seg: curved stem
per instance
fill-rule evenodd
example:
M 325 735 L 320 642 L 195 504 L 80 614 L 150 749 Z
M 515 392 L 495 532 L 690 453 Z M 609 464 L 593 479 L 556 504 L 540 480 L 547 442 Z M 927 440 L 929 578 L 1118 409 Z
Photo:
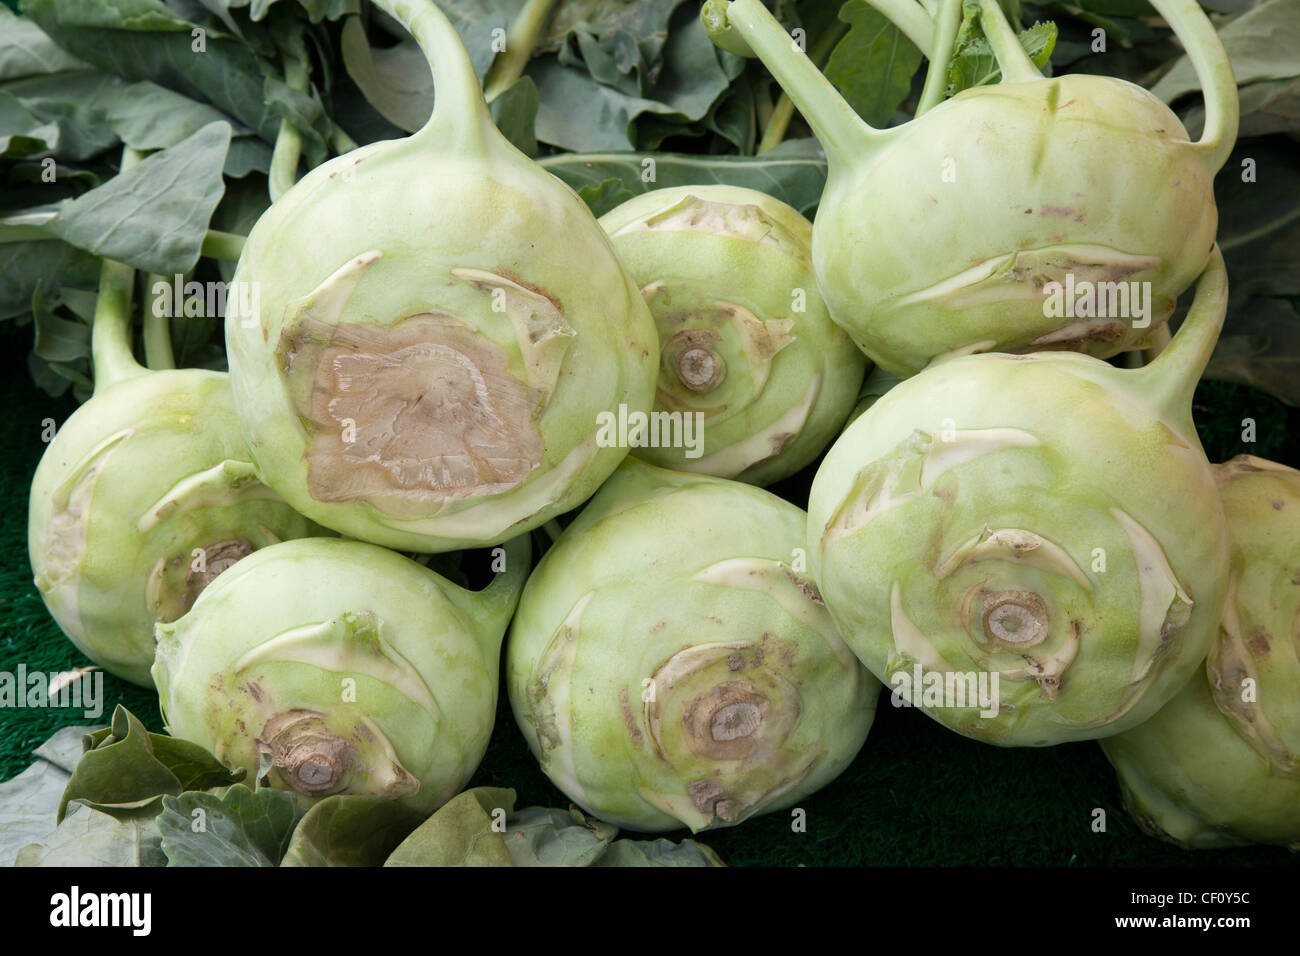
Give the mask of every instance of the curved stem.
M 1015 32 L 1002 12 L 997 0 L 980 0 L 981 24 L 999 65 L 1004 82 L 1025 82 L 1042 79 L 1042 75 L 1022 46 Z
M 760 155 L 780 144 L 786 134 L 794 109 L 794 104 L 787 93 L 783 92 L 764 127 L 764 133 L 755 153 Z M 847 31 L 848 25 L 842 21 L 837 21 L 825 30 L 808 54 L 814 65 L 820 69 L 828 60 L 835 46 Z
M 135 272 L 130 266 L 103 258 L 98 292 L 92 323 L 92 358 L 95 394 L 118 382 L 147 373 L 135 358 L 132 345 L 131 306 Z M 145 154 L 127 147 L 123 149 L 120 172 L 125 172 L 143 159 Z
M 149 304 L 144 313 L 143 326 L 144 351 L 148 368 L 152 370 L 175 369 L 175 363 L 170 334 L 170 308 L 159 308 L 159 299 L 170 299 L 170 292 L 165 292 L 161 295 L 156 295 L 152 292 L 159 283 L 165 284 L 166 280 L 160 275 L 148 274 L 146 287 L 149 291 Z
M 1132 373 L 1143 378 L 1143 389 L 1157 405 L 1172 416 L 1189 420 L 1192 396 L 1218 340 L 1226 312 L 1228 296 L 1228 279 L 1222 254 L 1216 244 L 1196 285 L 1195 298 L 1181 326 L 1170 342 L 1150 364 Z
M 768 68 L 800 111 L 832 161 L 856 159 L 873 150 L 888 133 L 872 129 L 860 118 L 759 0 L 736 0 L 725 7 L 726 24 L 741 37 Z
M 274 145 L 268 178 L 269 196 L 273 203 L 297 181 L 297 173 L 302 151 L 302 133 L 287 119 L 283 119 Z M 301 31 L 294 31 L 282 47 L 285 58 L 285 81 L 291 90 L 305 93 L 309 84 L 309 68 Z
M 345 131 L 336 124 L 334 124 L 331 129 L 329 136 L 329 141 L 336 154 L 341 155 L 355 149 L 359 148 L 359 144 Z
M 432 0 L 374 0 L 374 4 L 398 21 L 415 39 L 430 66 L 435 89 L 435 101 L 429 122 L 412 136 L 425 134 L 444 140 L 450 135 L 473 138 L 486 128 L 496 131 L 467 51 L 451 23 Z
M 923 90 L 914 115 L 920 116 L 943 100 L 948 86 L 948 71 L 962 17 L 962 0 L 942 0 L 938 16 L 934 23 L 933 40 L 928 56 L 930 60 Z
M 225 261 L 238 262 L 247 237 L 241 235 L 209 229 L 203 238 L 200 249 L 201 255 L 207 257 Z
M 475 604 L 478 620 L 494 634 L 498 649 L 531 569 L 532 542 L 528 533 L 520 535 L 504 544 L 505 567 L 487 587 L 477 592 L 467 592 Z
M 483 86 L 485 100 L 490 103 L 521 77 L 558 0 L 529 0 L 511 25 L 507 35 L 505 49 L 493 62 L 485 78 Z
M 933 24 L 930 12 L 916 0 L 867 0 L 868 4 L 888 19 L 911 40 L 926 57 L 930 59 Z
M 1181 42 L 1201 84 L 1205 103 L 1205 123 L 1201 138 L 1195 145 L 1208 169 L 1215 172 L 1223 166 L 1235 143 L 1238 130 L 1240 106 L 1234 72 L 1222 43 L 1213 25 L 1195 0 L 1152 0 L 1152 5 L 1168 23 Z

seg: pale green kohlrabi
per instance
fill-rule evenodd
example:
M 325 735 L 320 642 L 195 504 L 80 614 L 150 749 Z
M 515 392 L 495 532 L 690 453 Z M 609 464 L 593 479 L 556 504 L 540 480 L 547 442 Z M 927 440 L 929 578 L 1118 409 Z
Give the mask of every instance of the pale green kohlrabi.
M 330 533 L 299 515 L 257 479 L 240 427 L 227 375 L 199 369 L 150 371 L 138 365 L 131 350 L 132 269 L 119 263 L 105 262 L 93 326 L 94 394 L 59 429 L 38 465 L 31 488 L 28 525 L 29 554 L 37 588 L 58 625 L 84 654 L 113 674 L 147 686 L 154 653 L 154 624 L 179 618 L 214 577 L 251 552 L 284 539 Z
M 330 538 L 301 539 L 262 549 L 221 576 L 180 620 L 157 626 L 158 650 L 153 672 L 168 733 L 206 747 L 227 765 L 302 796 L 305 802 L 335 794 L 360 794 L 397 799 L 422 812 L 430 813 L 462 788 L 483 758 L 495 718 L 501 641 L 529 568 L 527 535 L 494 552 L 496 579 L 482 592 L 466 591 L 412 560 L 375 545 Z
M 1191 420 L 1191 397 L 1225 317 L 1228 279 L 1216 248 L 1182 328 L 1156 360 L 1142 369 L 1120 369 L 1096 358 L 1068 353 L 980 354 L 946 359 L 892 388 L 846 430 L 829 451 L 810 488 L 810 569 L 842 634 L 873 674 L 932 717 L 966 736 L 1003 746 L 1046 745 L 1115 734 L 1145 721 L 1183 686 L 1204 659 L 1217 630 L 1227 585 L 1227 534 L 1215 481 Z
M 633 448 L 633 454 L 655 465 L 767 485 L 789 476 L 812 461 L 835 436 L 852 406 L 864 373 L 863 357 L 850 338 L 831 321 L 811 270 L 811 223 L 794 209 L 763 192 L 722 184 L 658 189 L 620 205 L 600 219 L 645 298 L 658 325 L 661 353 L 655 409 L 650 446 Z
M 668 471 L 629 458 L 547 553 L 528 582 L 506 646 L 506 682 L 516 720 L 546 774 L 573 801 L 600 818 L 633 830 L 664 831 L 685 825 L 695 831 L 736 824 L 752 816 L 793 805 L 840 774 L 861 747 L 872 721 L 879 685 L 860 665 L 837 632 L 812 582 L 802 570 L 805 515 L 800 509 L 753 486 L 718 478 Z
M 1300 850 L 1300 472 L 1259 458 L 1240 456 L 1216 468 L 1231 541 L 1231 575 L 1220 633 L 1207 658 L 1206 669 L 1150 720 L 1130 731 L 1103 741 L 1103 748 L 1119 775 L 1127 807 L 1146 832 L 1188 847 L 1211 848 L 1257 843 L 1288 845 Z
M 1218 225 L 1211 181 L 1234 145 L 1239 104 L 1232 70 L 1216 32 L 1195 0 L 1151 0 L 1177 33 L 1206 90 L 1206 123 L 1201 139 L 1193 143 L 1176 115 L 1155 96 L 1135 84 L 1110 77 L 1076 74 L 1044 78 L 1025 53 L 994 0 L 981 0 L 981 22 L 1001 68 L 1002 82 L 964 90 L 899 126 L 881 130 L 866 126 L 758 0 L 710 1 L 703 7 L 706 26 L 721 46 L 760 56 L 808 121 L 828 156 L 828 180 L 813 227 L 813 266 L 832 315 L 875 363 L 900 375 L 912 375 L 935 357 L 957 351 L 1075 350 L 1103 358 L 1138 346 L 1169 319 L 1177 297 L 1205 267 Z M 921 4 L 899 2 L 888 9 L 915 10 L 902 22 L 922 50 L 930 50 L 930 23 Z M 945 81 L 952 37 L 940 37 L 932 73 Z M 944 30 L 956 30 L 954 19 L 939 17 Z
M 650 312 L 593 216 L 576 194 L 511 146 L 493 125 L 465 48 L 433 0 L 377 0 L 413 34 L 431 62 L 437 100 L 427 125 L 407 139 L 370 144 L 316 167 L 272 205 L 253 228 L 234 279 L 256 293 L 256 308 L 228 310 L 226 333 L 237 406 L 262 479 L 307 516 L 355 538 L 412 551 L 441 551 L 500 542 L 575 507 L 590 496 L 628 450 L 597 442 L 600 412 L 651 410 L 659 347 Z

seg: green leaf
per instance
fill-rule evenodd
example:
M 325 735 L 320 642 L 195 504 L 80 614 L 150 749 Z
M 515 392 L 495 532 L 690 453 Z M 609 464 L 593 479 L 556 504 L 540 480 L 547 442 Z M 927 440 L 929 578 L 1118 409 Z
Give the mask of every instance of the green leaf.
M 40 358 L 54 362 L 69 362 L 90 356 L 90 327 L 84 323 L 61 318 L 45 305 L 43 297 L 38 287 L 33 297 L 32 309 L 35 320 L 35 342 L 33 350 Z
M 5 7 L 0 6 L 0 81 L 37 74 L 55 73 L 67 70 L 80 70 L 89 69 L 89 65 L 64 51 L 47 36 L 33 21 L 19 16 Z
M 602 856 L 617 834 L 618 827 L 593 819 L 589 820 L 576 810 L 567 811 L 534 807 L 521 810 L 508 817 L 504 837 L 505 846 L 514 866 L 590 866 Z
M 511 813 L 516 797 L 514 790 L 481 787 L 466 791 L 453 798 L 402 842 L 387 860 L 384 866 L 512 866 L 512 860 L 505 844 L 501 816 Z
M 910 91 L 913 78 L 923 59 L 920 50 L 882 14 L 863 3 L 844 4 L 839 18 L 850 25 L 850 30 L 835 46 L 824 72 L 858 114 L 873 127 L 885 127 Z
M 394 850 L 422 821 L 422 815 L 392 800 L 358 795 L 334 795 L 315 804 L 302 819 L 295 830 L 280 866 L 379 866 Z
M 536 86 L 530 77 L 522 76 L 495 98 L 490 105 L 491 117 L 503 135 L 522 152 L 531 157 L 536 155 L 538 150 L 535 132 L 535 124 L 538 105 L 538 94 Z
M 131 148 L 144 151 L 160 149 L 176 145 L 212 122 L 231 122 L 228 116 L 211 106 L 148 81 L 124 85 L 107 110 L 107 121 L 123 142 Z M 243 131 L 239 124 L 233 123 L 236 133 Z
M 228 785 L 242 777 L 242 772 L 231 773 L 210 754 L 196 744 L 163 735 L 152 734 L 125 708 L 119 705 L 115 710 L 109 727 L 88 735 L 86 752 L 76 766 L 58 808 L 58 819 L 63 818 L 70 803 L 80 803 L 122 819 L 153 816 L 160 812 L 162 796 L 179 794 L 188 789 Z
M 651 841 L 637 841 L 625 839 L 614 842 L 602 856 L 591 865 L 599 867 L 719 867 L 725 865 L 715 852 L 705 845 L 691 840 L 674 843 L 666 839 L 658 839 Z
M 65 242 L 54 240 L 0 243 L 0 320 L 29 313 L 34 293 L 39 286 L 47 296 L 56 297 L 66 286 L 92 290 L 97 287 L 101 264 L 96 257 Z
M 1205 373 L 1207 378 L 1240 383 L 1265 391 L 1292 407 L 1300 407 L 1300 312 L 1286 299 L 1252 295 L 1232 310 Z
M 49 867 L 112 867 L 163 866 L 167 862 L 161 851 L 157 822 L 155 818 L 122 820 L 89 808 L 77 806 L 59 824 L 43 845 L 30 845 L 19 852 L 14 865 Z
M 617 178 L 609 178 L 596 185 L 583 186 L 577 193 L 589 207 L 593 215 L 599 217 L 638 195 L 624 185 L 623 181 Z
M 189 272 L 197 262 L 211 216 L 224 191 L 222 172 L 231 134 L 229 123 L 212 122 L 176 145 L 152 155 L 102 185 L 74 199 L 64 201 L 57 216 L 46 225 L 46 231 L 96 255 L 120 261 L 138 269 L 163 275 Z
M 294 794 L 269 788 L 252 791 L 240 783 L 223 791 L 191 791 L 163 798 L 163 810 L 156 820 L 169 866 L 277 866 L 288 848 L 296 825 L 303 814 Z
M 790 205 L 805 215 L 818 203 L 825 184 L 826 166 L 815 140 L 788 140 L 760 157 L 714 156 L 620 152 L 557 155 L 539 160 L 542 166 L 580 193 L 586 187 L 602 187 L 609 179 L 618 180 L 630 196 L 673 186 L 718 183 L 759 189 Z M 646 181 L 653 170 L 653 181 Z
M 426 60 L 413 39 L 408 37 L 394 46 L 380 50 L 372 49 L 359 18 L 353 17 L 344 22 L 341 38 L 341 54 L 347 72 L 368 101 L 382 117 L 406 132 L 417 130 L 427 122 L 433 106 L 432 77 Z
M 60 729 L 34 752 L 38 759 L 12 779 L 0 784 L 0 866 L 12 865 L 19 850 L 30 844 L 40 844 L 49 839 L 56 827 L 56 812 L 62 793 L 82 751 L 82 739 L 87 728 L 73 726 Z

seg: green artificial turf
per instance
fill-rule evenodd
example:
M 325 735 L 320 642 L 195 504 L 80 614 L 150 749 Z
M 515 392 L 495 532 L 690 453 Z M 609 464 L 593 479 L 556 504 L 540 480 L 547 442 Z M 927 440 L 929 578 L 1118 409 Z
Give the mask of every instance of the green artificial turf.
M 1183 851 L 1142 835 L 1122 808 L 1115 778 L 1096 743 L 1073 744 L 1038 750 L 994 748 L 957 736 L 917 711 L 893 708 L 886 695 L 878 706 L 876 722 L 860 755 L 839 779 L 802 803 L 807 829 L 793 833 L 789 812 L 779 812 L 701 837 L 731 865 L 1247 865 L 1300 863 L 1300 857 L 1277 847 L 1203 852 Z M 43 450 L 42 421 L 50 417 L 61 424 L 76 406 L 71 398 L 53 400 L 35 389 L 25 367 L 32 329 L 0 324 L 0 409 L 0 447 L 5 448 L 0 486 L 0 670 L 59 671 L 88 663 L 57 630 L 32 583 L 26 548 L 27 495 L 31 476 Z M 1266 395 L 1240 386 L 1204 382 L 1197 393 L 1196 412 L 1207 452 L 1215 461 L 1248 452 L 1300 467 L 1298 415 Z M 511 787 L 519 791 L 519 805 L 567 806 L 566 798 L 540 773 L 513 721 L 503 691 L 494 735 L 485 760 L 471 784 Z M 62 725 L 86 722 L 73 710 L 0 709 L 0 779 L 10 778 L 31 763 L 30 752 Z M 153 730 L 162 730 L 154 693 L 105 675 L 105 722 L 115 704 L 125 704 Z M 772 489 L 804 506 L 811 469 Z M 1241 422 L 1248 417 L 1258 423 L 1256 444 L 1241 443 Z

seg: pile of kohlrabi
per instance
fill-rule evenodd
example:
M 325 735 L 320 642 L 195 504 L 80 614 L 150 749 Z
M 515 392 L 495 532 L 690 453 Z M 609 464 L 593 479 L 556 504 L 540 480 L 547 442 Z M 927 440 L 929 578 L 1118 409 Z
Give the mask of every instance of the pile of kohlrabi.
M 268 178 L 272 201 L 242 237 L 212 231 L 205 242 L 225 242 L 224 370 L 178 367 L 147 267 L 103 245 L 90 330 L 94 392 L 51 440 L 31 485 L 28 544 L 36 586 L 59 627 L 95 666 L 156 690 L 170 745 L 124 712 L 87 744 L 86 762 L 164 783 L 117 795 L 73 773 L 58 818 L 146 807 L 133 821 L 172 863 L 204 856 L 178 823 L 193 806 L 288 815 L 272 864 L 536 862 L 561 843 L 569 865 L 718 862 L 708 847 L 614 842 L 615 827 L 645 832 L 724 829 L 779 810 L 798 814 L 856 760 L 869 765 L 877 698 L 922 712 L 960 735 L 1004 748 L 1101 740 L 1142 829 L 1188 847 L 1300 842 L 1300 479 L 1292 469 L 1250 456 L 1212 466 L 1192 419 L 1194 397 L 1231 305 L 1213 184 L 1238 136 L 1238 89 L 1220 36 L 1195 0 L 1151 0 L 1185 51 L 1205 98 L 1195 131 L 1143 86 L 1097 73 L 1050 74 L 1047 50 L 994 0 L 872 0 L 930 62 L 907 120 L 869 124 L 819 68 L 831 40 L 808 51 L 760 0 L 708 0 L 690 29 L 725 74 L 765 68 L 782 90 L 776 138 L 798 111 L 825 153 L 825 191 L 800 209 L 738 173 L 574 192 L 519 132 L 520 75 L 556 5 L 529 1 L 487 76 L 435 0 L 376 0 L 343 29 L 358 83 L 371 88 L 398 59 L 357 66 L 368 26 L 400 36 L 406 85 L 434 87 L 425 120 L 391 98 L 384 122 L 411 132 L 359 144 L 312 105 L 310 30 L 283 34 Z M 499 697 L 556 795 L 582 811 L 515 810 L 512 791 L 468 788 L 495 736 Z M 344 806 L 365 854 L 321 850 L 320 835 Z M 66 860 L 58 836 L 22 851 L 28 864 Z M 160 168 L 146 145 L 125 143 L 120 169 Z M 545 89 L 537 122 L 561 123 Z M 147 361 L 135 359 L 138 315 Z

